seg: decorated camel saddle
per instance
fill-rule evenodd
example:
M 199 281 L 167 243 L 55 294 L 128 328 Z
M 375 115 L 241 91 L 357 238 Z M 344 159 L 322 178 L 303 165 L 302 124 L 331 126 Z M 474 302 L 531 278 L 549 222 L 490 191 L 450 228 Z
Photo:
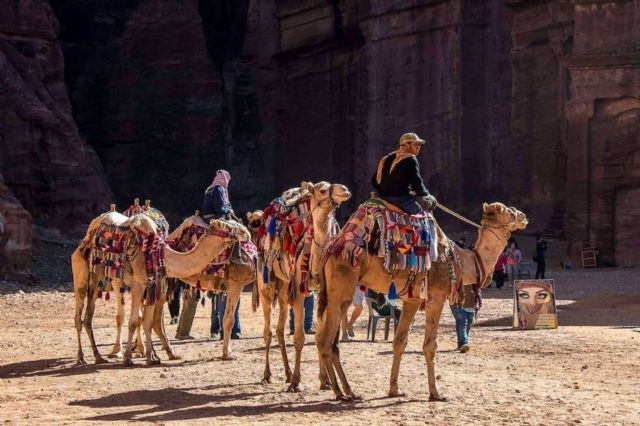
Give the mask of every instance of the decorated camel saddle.
M 139 252 L 144 255 L 148 280 L 148 287 L 145 297 L 147 303 L 152 304 L 159 299 L 161 292 L 159 286 L 161 282 L 165 285 L 162 279 L 167 275 L 164 260 L 164 243 L 161 232 L 155 222 L 148 216 L 142 213 L 132 213 L 128 216 L 110 210 L 92 221 L 86 234 L 79 246 L 90 265 L 90 272 L 97 279 L 98 297 L 102 298 L 102 293 L 106 292 L 105 300 L 109 300 L 113 279 L 123 280 L 124 276 L 124 267 L 127 260 L 134 258 Z M 120 288 L 121 293 L 125 291 L 125 285 Z
M 406 271 L 410 275 L 424 274 L 429 270 L 432 262 L 438 260 L 438 230 L 437 225 L 432 215 L 424 211 L 417 215 L 409 215 L 396 207 L 378 198 L 373 198 L 363 202 L 352 215 L 345 226 L 328 248 L 328 254 L 340 256 L 350 261 L 354 266 L 358 266 L 360 255 L 366 250 L 372 255 L 376 255 L 384 259 L 384 268 L 393 276 L 400 271 Z
M 264 211 L 261 225 L 257 232 L 258 255 L 263 263 L 262 272 L 265 286 L 275 279 L 275 268 L 278 268 L 282 276 L 286 277 L 290 286 L 289 291 L 292 297 L 299 290 L 291 286 L 296 264 L 300 261 L 300 291 L 307 295 L 317 283 L 310 281 L 311 255 L 311 248 L 313 241 L 313 219 L 310 213 L 311 203 L 311 195 L 309 191 L 301 188 L 293 188 L 286 191 L 279 197 L 272 201 Z M 339 227 L 332 211 L 329 218 L 333 227 Z
M 252 241 L 248 240 L 247 241 L 237 242 L 222 252 L 215 258 L 203 269 L 202 274 L 221 278 L 226 276 L 228 270 L 227 266 L 231 263 L 243 264 L 252 267 L 255 271 L 257 255 L 257 250 L 255 245 Z M 209 226 L 202 218 L 197 211 L 196 214 L 184 220 L 182 224 L 173 232 L 167 237 L 167 242 L 174 250 L 185 252 L 192 250 L 195 246 L 197 242 L 208 230 Z M 234 225 L 242 227 L 246 229 L 241 223 L 234 221 Z

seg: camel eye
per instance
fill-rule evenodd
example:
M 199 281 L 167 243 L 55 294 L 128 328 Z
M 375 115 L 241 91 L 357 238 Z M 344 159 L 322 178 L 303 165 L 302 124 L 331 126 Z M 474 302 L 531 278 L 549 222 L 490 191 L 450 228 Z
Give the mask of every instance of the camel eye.
M 321 190 L 320 189 L 320 193 L 324 195 L 325 194 L 327 193 L 327 190 L 325 189 Z

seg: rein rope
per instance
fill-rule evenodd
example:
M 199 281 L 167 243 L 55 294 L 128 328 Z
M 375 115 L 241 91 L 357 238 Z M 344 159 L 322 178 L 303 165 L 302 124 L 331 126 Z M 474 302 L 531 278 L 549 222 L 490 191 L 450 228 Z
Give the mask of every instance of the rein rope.
M 439 203 L 437 203 L 436 207 L 440 208 L 440 209 L 463 222 L 464 222 L 477 228 L 480 229 L 481 227 L 480 225 L 461 215 L 446 207 Z

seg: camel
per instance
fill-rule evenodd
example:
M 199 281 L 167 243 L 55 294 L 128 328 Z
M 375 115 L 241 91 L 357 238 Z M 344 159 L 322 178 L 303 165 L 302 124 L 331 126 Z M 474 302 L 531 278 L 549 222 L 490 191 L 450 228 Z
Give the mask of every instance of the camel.
M 269 282 L 265 283 L 265 276 L 261 272 L 265 266 L 265 256 L 258 256 L 258 291 L 263 310 L 264 319 L 265 365 L 262 384 L 270 383 L 271 377 L 269 354 L 272 334 L 270 327 L 271 311 L 277 297 L 279 312 L 276 333 L 286 376 L 286 383 L 290 383 L 288 391 L 296 392 L 300 390 L 300 375 L 301 353 L 305 340 L 303 306 L 305 294 L 299 290 L 303 277 L 303 256 L 298 256 L 291 271 L 290 254 L 285 249 L 273 263 L 273 270 L 267 277 Z M 309 237 L 312 241 L 310 253 L 311 277 L 319 273 L 317 258 L 321 258 L 323 252 L 333 237 L 337 234 L 338 226 L 334 216 L 336 208 L 351 197 L 349 190 L 344 185 L 321 182 L 314 184 L 310 182 L 302 182 L 301 187 L 286 191 L 281 198 L 286 199 L 297 193 L 301 199 L 310 199 L 309 209 L 306 215 L 311 215 L 313 229 L 312 233 L 303 235 L 301 241 Z M 284 335 L 284 330 L 288 312 L 288 302 L 292 302 L 294 314 L 294 333 L 295 361 L 293 375 L 289 365 Z M 293 300 L 291 300 L 290 288 L 296 289 Z M 273 247 L 264 247 L 266 253 Z
M 143 214 L 135 214 L 129 218 L 119 213 L 113 211 L 102 214 L 92 221 L 88 228 L 87 235 L 79 247 L 73 253 L 71 259 L 74 281 L 74 290 L 76 301 L 75 321 L 78 343 L 77 364 L 85 364 L 81 343 L 81 329 L 83 323 L 90 340 L 96 364 L 106 362 L 98 352 L 93 333 L 92 322 L 97 294 L 95 282 L 91 283 L 89 262 L 84 257 L 85 251 L 91 243 L 96 230 L 103 224 L 114 225 L 127 228 L 133 235 L 140 233 L 145 236 L 157 235 L 158 230 L 154 222 Z M 194 275 L 207 265 L 209 261 L 236 240 L 244 241 L 249 238 L 248 232 L 232 223 L 220 220 L 215 220 L 210 223 L 206 234 L 190 252 L 180 253 L 165 246 L 166 277 L 184 277 Z M 148 283 L 144 256 L 140 255 L 140 247 L 134 243 L 135 239 L 131 237 L 127 252 L 124 268 L 124 275 L 122 279 L 112 279 L 113 287 L 119 289 L 125 282 L 131 289 L 131 312 L 129 322 L 129 336 L 124 356 L 124 365 L 132 365 L 132 337 L 140 323 L 139 313 Z M 162 343 L 170 358 L 176 358 L 172 351 L 165 333 L 161 318 L 162 306 L 151 309 L 145 309 L 142 322 L 146 337 L 146 350 L 147 364 L 157 364 L 159 360 L 153 349 L 150 330 L 152 326 L 161 338 Z M 81 320 L 85 296 L 87 300 L 87 310 L 83 321 Z M 119 305 L 121 303 L 120 291 L 116 291 Z
M 241 264 L 230 262 L 225 267 L 226 269 L 224 278 L 200 273 L 185 277 L 181 277 L 180 280 L 193 288 L 199 287 L 204 291 L 211 291 L 215 293 L 226 291 L 227 297 L 226 308 L 223 321 L 224 336 L 223 341 L 223 351 L 222 360 L 232 360 L 234 358 L 229 349 L 231 330 L 234 325 L 234 314 L 236 306 L 242 290 L 245 286 L 255 281 L 256 277 L 255 265 Z M 197 211 L 196 214 L 188 218 L 168 236 L 168 241 L 174 241 L 179 240 L 185 230 L 193 226 L 206 228 L 206 224 Z M 240 223 L 236 225 L 244 228 Z M 221 283 L 224 283 L 224 287 L 221 287 Z
M 355 284 L 359 282 L 377 292 L 387 293 L 390 287 L 390 276 L 384 267 L 382 258 L 370 255 L 366 250 L 358 257 L 358 268 L 340 256 L 328 255 L 322 270 L 318 312 L 319 327 L 316 340 L 320 361 L 326 368 L 321 367 L 320 380 L 322 389 L 330 385 L 337 399 L 348 400 L 359 398 L 351 389 L 341 364 L 338 343 L 340 320 L 351 302 Z M 485 204 L 478 238 L 474 250 L 464 250 L 457 247 L 437 227 L 440 238 L 440 254 L 448 245 L 457 257 L 456 275 L 463 285 L 479 283 L 487 285 L 490 273 L 513 231 L 526 228 L 527 218 L 522 212 L 499 203 Z M 427 366 L 430 401 L 446 401 L 437 388 L 434 365 L 439 321 L 444 304 L 451 291 L 451 281 L 446 260 L 441 258 L 432 263 L 427 275 L 427 291 L 425 307 L 425 332 L 423 350 Z M 404 295 L 402 312 L 393 344 L 393 362 L 391 372 L 389 398 L 402 395 L 397 384 L 401 358 L 407 344 L 410 325 L 422 302 L 420 298 Z M 396 288 L 403 288 L 407 280 L 407 272 L 401 271 L 394 278 Z M 336 371 L 340 379 L 344 390 L 343 394 L 336 380 Z M 422 277 L 418 276 L 414 282 L 421 283 Z

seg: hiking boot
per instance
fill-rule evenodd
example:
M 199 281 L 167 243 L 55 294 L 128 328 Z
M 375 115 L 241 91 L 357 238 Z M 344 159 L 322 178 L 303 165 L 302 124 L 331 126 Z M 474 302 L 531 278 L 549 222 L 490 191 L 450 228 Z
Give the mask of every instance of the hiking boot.
M 354 338 L 355 336 L 353 328 L 353 325 L 350 325 L 347 330 L 347 332 L 349 336 L 349 337 Z
M 459 350 L 460 350 L 461 353 L 467 353 L 470 349 L 469 345 L 468 344 L 464 344 L 466 345 L 461 346 Z
M 349 342 L 353 339 L 347 334 L 349 333 L 343 333 L 342 336 L 341 341 L 344 342 Z
M 238 334 L 232 334 L 230 338 L 232 340 L 236 340 L 240 339 L 240 335 Z
M 312 328 L 308 330 L 305 330 L 305 334 L 310 335 L 315 335 L 316 333 L 316 331 Z

